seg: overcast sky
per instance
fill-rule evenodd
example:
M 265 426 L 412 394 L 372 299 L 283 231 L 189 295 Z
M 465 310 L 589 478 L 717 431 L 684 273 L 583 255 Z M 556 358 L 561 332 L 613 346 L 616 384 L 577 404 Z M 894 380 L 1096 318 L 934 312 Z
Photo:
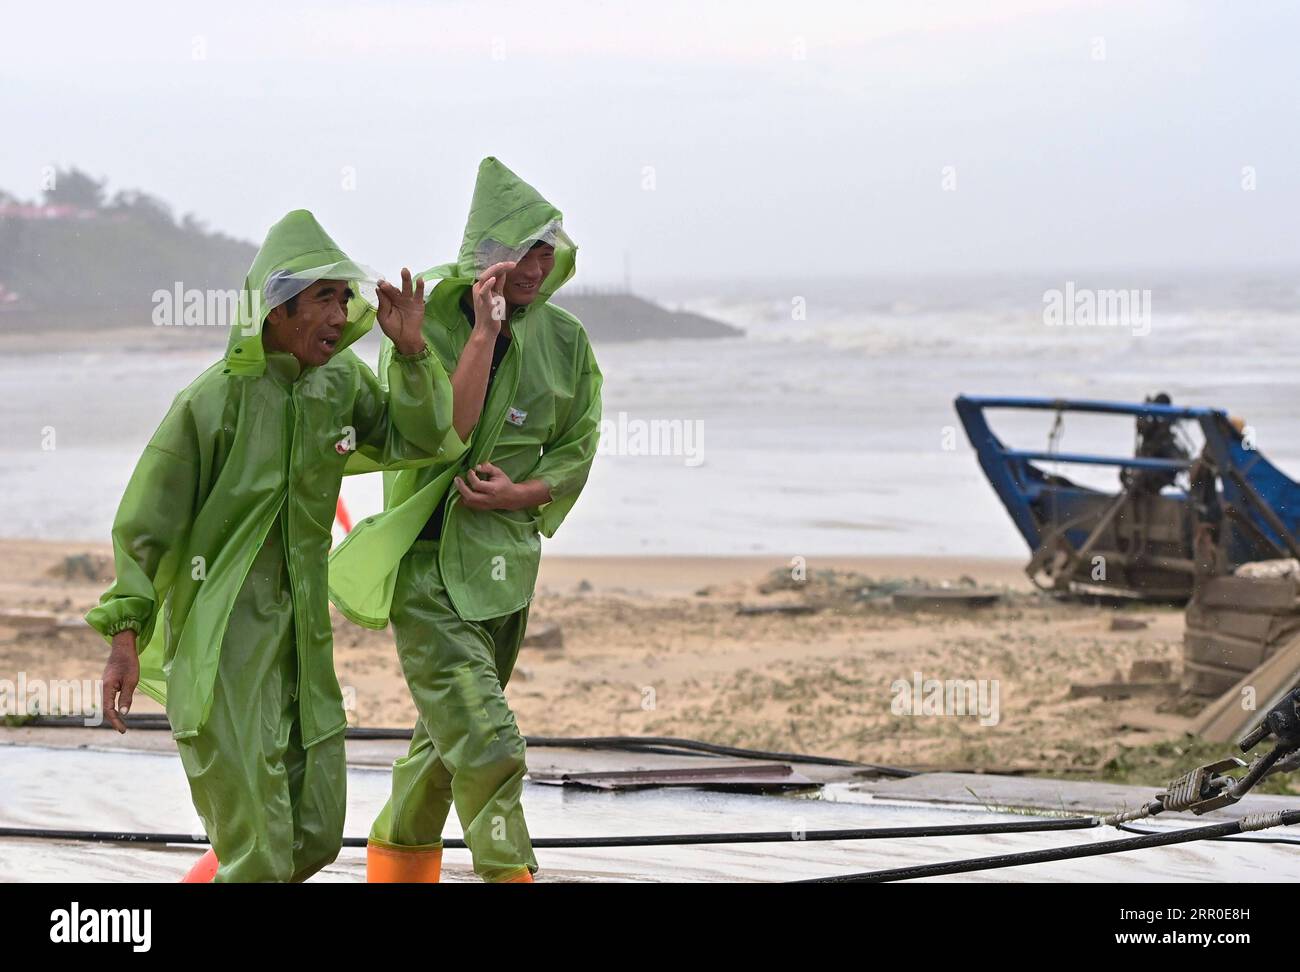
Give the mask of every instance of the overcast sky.
M 998 0 L 994 2 L 573 2 L 485 3 L 223 2 L 204 13 L 177 3 L 7 3 L 0 73 L 0 186 L 25 197 L 38 195 L 43 166 L 75 164 L 121 188 L 142 188 L 234 235 L 257 240 L 289 208 L 310 207 L 341 245 L 388 274 L 403 263 L 422 268 L 455 256 L 479 158 L 495 154 L 558 205 L 580 247 L 580 279 L 591 284 L 619 281 L 627 252 L 634 283 L 683 278 L 754 278 L 825 274 L 1300 264 L 1300 8 L 1285 2 Z

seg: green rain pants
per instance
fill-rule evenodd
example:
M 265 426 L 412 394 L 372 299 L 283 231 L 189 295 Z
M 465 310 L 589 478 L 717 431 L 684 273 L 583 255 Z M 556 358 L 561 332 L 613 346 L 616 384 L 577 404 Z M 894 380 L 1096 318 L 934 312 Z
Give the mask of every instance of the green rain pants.
M 310 747 L 302 747 L 297 700 L 298 661 L 294 635 L 293 607 L 281 534 L 278 518 L 238 595 L 222 645 L 211 712 L 198 736 L 177 740 L 193 801 L 219 862 L 216 882 L 293 882 L 305 880 L 335 859 L 341 846 L 346 803 L 345 736 L 340 732 Z
M 390 615 L 401 665 L 419 714 L 408 755 L 394 762 L 391 797 L 372 827 L 370 838 L 374 843 L 406 849 L 426 849 L 441 846 L 443 826 L 453 803 L 473 857 L 474 871 L 486 881 L 505 881 L 525 869 L 538 871 L 521 805 L 525 770 L 525 744 L 504 695 L 525 632 L 528 609 L 478 623 L 459 618 L 443 586 L 437 560 L 437 541 L 416 541 L 399 566 Z

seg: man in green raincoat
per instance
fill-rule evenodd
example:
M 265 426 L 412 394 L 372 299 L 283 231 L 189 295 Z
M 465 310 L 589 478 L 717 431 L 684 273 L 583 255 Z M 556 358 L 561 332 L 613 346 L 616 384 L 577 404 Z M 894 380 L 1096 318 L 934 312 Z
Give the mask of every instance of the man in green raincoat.
M 330 557 L 331 599 L 352 621 L 380 629 L 391 619 L 401 664 L 420 715 L 408 754 L 394 764 L 391 798 L 372 827 L 367 853 L 370 881 L 437 881 L 440 873 L 443 825 L 454 804 L 478 875 L 488 881 L 531 881 L 537 866 L 521 808 L 526 748 L 504 694 L 522 641 L 539 564 L 540 536 L 553 536 L 585 484 L 599 441 L 601 375 L 582 325 L 548 300 L 574 272 L 576 248 L 562 229 L 560 212 L 497 160 L 488 157 L 480 166 L 459 260 L 422 275 L 439 280 L 426 307 L 423 334 L 448 371 L 455 371 L 457 433 L 469 437 L 469 450 L 455 462 L 385 476 L 385 512 L 362 523 Z M 475 426 L 470 406 L 485 397 L 481 418 Z
M 117 579 L 86 618 L 113 646 L 104 677 L 104 712 L 120 732 L 136 686 L 165 705 L 194 801 L 213 847 L 217 881 L 300 881 L 332 862 L 340 848 L 345 806 L 344 707 L 332 660 L 332 632 L 327 591 L 327 558 L 342 475 L 452 460 L 466 448 L 453 429 L 452 383 L 422 338 L 423 289 L 403 270 L 401 289 L 379 282 L 377 319 L 395 347 L 386 367 L 387 391 L 348 346 L 373 326 L 375 309 L 354 292 L 374 276 L 347 258 L 307 211 L 292 211 L 271 229 L 249 272 L 227 355 L 179 394 L 143 453 L 124 494 L 112 531 Z

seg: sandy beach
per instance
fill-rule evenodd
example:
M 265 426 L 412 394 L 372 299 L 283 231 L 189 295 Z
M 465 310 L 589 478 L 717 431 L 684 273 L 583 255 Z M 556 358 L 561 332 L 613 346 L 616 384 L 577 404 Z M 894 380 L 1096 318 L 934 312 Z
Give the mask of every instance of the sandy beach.
M 1151 700 L 1110 701 L 1070 697 L 1071 682 L 1114 680 L 1137 659 L 1166 659 L 1178 672 L 1183 618 L 1177 609 L 1145 606 L 1121 611 L 1136 626 L 1113 631 L 1114 608 L 1054 602 L 1033 591 L 1015 561 L 933 557 L 828 558 L 808 561 L 804 581 L 795 581 L 789 563 L 765 557 L 552 557 L 545 557 L 529 628 L 545 643 L 548 625 L 558 625 L 563 647 L 525 646 L 507 693 L 525 735 L 673 735 L 747 747 L 814 753 L 915 768 L 1106 776 L 1136 753 L 1167 743 L 1174 720 L 1157 712 Z M 98 635 L 73 621 L 94 603 L 105 585 L 83 571 L 109 555 L 108 547 L 49 541 L 2 541 L 0 553 L 0 679 L 97 679 L 106 653 Z M 354 726 L 409 726 L 415 717 L 393 648 L 391 633 L 363 630 L 336 616 L 336 665 Z M 907 712 L 899 686 L 925 680 L 973 680 L 996 687 L 995 705 L 982 714 Z M 959 613 L 910 613 L 890 607 L 889 592 L 905 583 L 943 584 L 996 591 L 1003 596 L 996 606 Z M 159 711 L 154 702 L 142 697 L 133 711 Z M 41 619 L 42 612 L 67 619 L 62 625 Z M 69 559 L 81 576 L 67 579 Z

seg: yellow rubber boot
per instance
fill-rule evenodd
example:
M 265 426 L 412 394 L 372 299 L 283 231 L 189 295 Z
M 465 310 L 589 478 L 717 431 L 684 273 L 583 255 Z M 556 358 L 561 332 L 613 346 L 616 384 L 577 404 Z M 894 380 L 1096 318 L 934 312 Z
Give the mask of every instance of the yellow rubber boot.
M 440 879 L 442 847 L 401 847 L 376 841 L 372 839 L 367 842 L 367 883 L 438 883 Z

